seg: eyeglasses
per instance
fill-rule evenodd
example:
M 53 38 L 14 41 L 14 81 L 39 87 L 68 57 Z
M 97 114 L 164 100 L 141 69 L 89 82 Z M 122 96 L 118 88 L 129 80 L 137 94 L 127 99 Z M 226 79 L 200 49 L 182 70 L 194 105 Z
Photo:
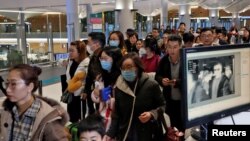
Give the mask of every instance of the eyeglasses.
M 135 70 L 135 66 L 122 66 L 120 69 L 123 71 Z
M 9 86 L 10 89 L 15 89 L 18 84 L 25 84 L 25 82 L 21 80 L 20 81 L 6 82 L 5 81 L 5 86 L 4 86 L 6 90 Z
M 203 34 L 202 33 L 201 38 L 210 38 L 214 35 L 208 34 L 210 35 Z

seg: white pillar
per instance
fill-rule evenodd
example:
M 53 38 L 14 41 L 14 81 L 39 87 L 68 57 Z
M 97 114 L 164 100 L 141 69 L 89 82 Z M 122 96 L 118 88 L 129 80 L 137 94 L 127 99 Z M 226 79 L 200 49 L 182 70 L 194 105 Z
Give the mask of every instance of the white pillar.
M 25 23 L 25 18 L 24 20 L 25 16 L 23 12 L 22 13 L 23 9 L 23 8 L 18 9 L 20 10 L 17 21 L 16 31 L 17 33 L 17 38 L 18 50 L 22 52 L 23 62 L 23 63 L 27 64 L 28 63 L 27 56 L 27 43 L 26 38 Z
M 119 16 L 120 10 L 116 9 L 115 12 L 115 25 L 114 30 L 116 31 L 120 30 L 119 21 Z
M 209 17 L 211 24 L 211 26 L 219 26 L 218 17 L 219 19 L 219 10 L 217 9 L 209 9 Z
M 240 18 L 239 13 L 232 13 L 232 23 L 238 28 L 236 29 L 240 29 L 241 25 L 240 24 Z
M 189 31 L 190 27 L 190 21 L 191 23 L 190 19 L 191 9 L 189 5 L 180 5 L 179 8 L 179 22 L 178 27 L 180 23 L 183 22 L 186 24 L 186 30 Z
M 163 24 L 164 29 L 166 29 L 166 27 L 168 24 L 168 0 L 161 0 L 161 5 L 162 3 L 161 10 L 161 27 Z
M 93 32 L 92 31 L 92 25 L 90 21 L 91 17 L 92 9 L 92 4 L 88 4 L 86 5 L 87 19 L 87 33 Z
M 134 29 L 133 20 L 134 20 L 133 13 L 131 10 L 133 9 L 133 0 L 116 0 L 116 9 L 122 10 L 119 13 L 119 28 L 122 33 L 125 34 L 125 33 L 128 28 L 130 28 Z
M 147 33 L 152 32 L 152 23 L 153 19 L 152 16 L 147 16 L 147 24 L 146 22 L 147 26 Z
M 66 6 L 67 22 L 67 32 L 68 44 L 73 41 L 81 39 L 80 38 L 80 27 L 78 15 L 78 0 L 66 0 Z

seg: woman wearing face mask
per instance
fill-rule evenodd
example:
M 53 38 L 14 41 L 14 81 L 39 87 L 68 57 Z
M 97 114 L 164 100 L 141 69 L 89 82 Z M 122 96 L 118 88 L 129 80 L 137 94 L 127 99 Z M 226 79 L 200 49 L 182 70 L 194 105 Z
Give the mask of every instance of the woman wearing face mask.
M 159 61 L 160 63 L 160 56 L 155 52 L 160 52 L 160 50 L 157 46 L 157 40 L 155 38 L 147 37 L 146 37 L 145 41 L 145 45 L 146 55 L 141 58 L 142 61 L 144 66 L 144 71 L 148 73 L 152 72 L 156 72 L 156 71 L 158 67 Z
M 108 129 L 110 125 L 111 121 L 111 112 L 114 108 L 113 109 L 114 100 L 112 92 L 113 87 L 116 81 L 118 76 L 121 74 L 119 65 L 122 58 L 122 55 L 119 48 L 115 47 L 106 47 L 101 51 L 100 61 L 102 69 L 102 71 L 100 75 L 98 75 L 95 81 L 95 88 L 92 93 L 91 96 L 92 100 L 96 103 L 100 103 L 99 110 L 98 110 L 100 114 L 104 117 L 105 121 L 105 125 L 106 129 Z
M 122 33 L 123 32 L 117 31 L 113 31 L 112 33 L 111 31 L 109 38 L 108 43 L 110 47 L 116 47 L 120 48 L 123 55 L 127 54 L 127 51 L 125 45 L 124 37 Z
M 107 141 L 111 140 L 115 138 L 120 141 L 159 141 L 157 134 L 159 135 L 161 127 L 157 126 L 158 110 L 164 110 L 165 104 L 164 98 L 157 82 L 150 78 L 142 72 L 144 71 L 142 63 L 139 57 L 136 53 L 129 53 L 123 57 L 121 64 L 121 74 L 116 81 L 114 93 L 115 95 L 115 109 L 112 114 L 112 121 L 111 126 L 104 138 Z

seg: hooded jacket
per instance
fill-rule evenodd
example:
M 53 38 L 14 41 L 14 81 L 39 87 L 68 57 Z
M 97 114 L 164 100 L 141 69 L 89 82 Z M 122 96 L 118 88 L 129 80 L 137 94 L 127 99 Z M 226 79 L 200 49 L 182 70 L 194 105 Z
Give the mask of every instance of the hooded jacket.
M 54 100 L 47 98 L 43 98 L 35 95 L 35 99 L 37 99 L 41 102 L 41 106 L 37 114 L 34 124 L 33 124 L 31 141 L 68 141 L 67 134 L 64 127 L 67 122 L 68 122 L 69 118 L 67 113 L 64 109 L 59 103 Z M 9 139 L 9 133 L 13 120 L 11 112 L 13 105 L 8 99 L 6 99 L 3 104 L 3 108 L 0 119 L 1 128 L 0 131 L 0 141 L 8 141 Z
M 146 74 L 143 74 L 139 80 L 137 81 L 137 85 L 135 91 L 131 90 L 130 88 L 121 75 L 118 78 L 115 87 L 115 108 L 112 114 L 112 119 L 111 126 L 107 134 L 109 137 L 115 138 L 119 141 L 123 141 L 126 140 L 128 134 L 131 128 L 135 129 L 139 141 L 151 141 L 154 134 L 156 123 L 155 121 L 158 119 L 158 110 L 164 110 L 165 106 L 165 101 L 159 86 L 155 80 L 149 78 Z M 144 112 L 150 112 L 152 116 L 152 119 L 145 123 L 141 123 L 138 117 Z M 132 109 L 134 105 L 134 110 Z

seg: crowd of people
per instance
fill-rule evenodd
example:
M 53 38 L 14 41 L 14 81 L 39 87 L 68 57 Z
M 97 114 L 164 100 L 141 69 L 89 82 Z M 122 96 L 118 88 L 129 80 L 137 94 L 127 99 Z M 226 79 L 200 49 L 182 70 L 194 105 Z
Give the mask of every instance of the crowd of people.
M 223 28 L 205 28 L 199 29 L 195 32 L 191 30 L 187 32 L 185 23 L 180 23 L 178 31 L 173 31 L 168 28 L 162 33 L 159 29 L 155 28 L 146 36 L 145 40 L 139 39 L 136 31 L 132 29 L 128 29 L 126 33 L 126 41 L 121 31 L 115 31 L 111 32 L 108 38 L 108 43 L 105 42 L 105 35 L 100 32 L 93 32 L 88 34 L 88 40 L 71 42 L 69 49 L 69 60 L 63 63 L 65 67 L 67 85 L 63 90 L 67 90 L 72 93 L 72 98 L 71 102 L 67 103 L 67 111 L 63 110 L 59 103 L 50 99 L 40 97 L 34 94 L 38 86 L 38 77 L 42 70 L 37 67 L 24 64 L 19 64 L 10 69 L 5 83 L 6 87 L 6 94 L 7 98 L 3 105 L 5 109 L 1 115 L 1 140 L 42 140 L 46 141 L 59 140 L 67 140 L 67 135 L 64 129 L 67 122 L 79 123 L 78 134 L 80 140 L 90 140 L 88 139 L 110 141 L 114 140 L 131 141 L 159 141 L 158 137 L 159 133 L 158 118 L 159 111 L 165 111 L 170 117 L 171 126 L 175 127 L 184 132 L 185 128 L 182 120 L 181 101 L 182 93 L 181 89 L 182 83 L 180 49 L 199 46 L 209 47 L 227 44 L 246 43 L 250 43 L 249 30 L 245 27 L 239 31 L 234 27 L 228 32 Z M 234 87 L 230 85 L 230 79 L 232 74 L 230 66 L 223 68 L 222 64 L 218 62 L 213 66 L 213 70 L 202 70 L 199 81 L 197 81 L 196 90 L 192 98 L 192 103 L 198 102 L 208 99 L 207 95 L 210 93 L 211 98 L 219 97 L 230 93 Z M 207 83 L 206 88 L 199 88 L 200 84 Z M 205 95 L 201 100 L 195 93 Z M 210 76 L 209 80 L 205 81 L 208 76 Z

